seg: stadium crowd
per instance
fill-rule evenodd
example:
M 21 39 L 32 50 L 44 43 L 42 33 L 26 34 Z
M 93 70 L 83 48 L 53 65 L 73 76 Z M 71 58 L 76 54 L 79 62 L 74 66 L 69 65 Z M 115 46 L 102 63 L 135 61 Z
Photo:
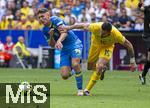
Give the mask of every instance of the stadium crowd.
M 77 22 L 96 22 L 101 21 L 105 22 L 108 21 L 115 25 L 118 29 L 123 30 L 143 30 L 143 22 L 144 14 L 137 9 L 139 0 L 0 0 L 0 29 L 3 30 L 10 29 L 33 30 L 37 30 L 42 28 L 43 26 L 38 20 L 37 16 L 37 12 L 39 8 L 43 8 L 44 7 L 49 9 L 51 13 L 51 15 L 55 15 L 61 17 L 65 22 L 69 24 L 73 24 Z

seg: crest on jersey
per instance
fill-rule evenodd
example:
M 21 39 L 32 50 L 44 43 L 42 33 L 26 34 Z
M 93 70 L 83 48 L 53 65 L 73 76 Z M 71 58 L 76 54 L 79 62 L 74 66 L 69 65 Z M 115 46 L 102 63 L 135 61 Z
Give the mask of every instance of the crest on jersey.
M 79 55 L 81 55 L 81 50 L 79 49 L 75 49 L 75 53 Z

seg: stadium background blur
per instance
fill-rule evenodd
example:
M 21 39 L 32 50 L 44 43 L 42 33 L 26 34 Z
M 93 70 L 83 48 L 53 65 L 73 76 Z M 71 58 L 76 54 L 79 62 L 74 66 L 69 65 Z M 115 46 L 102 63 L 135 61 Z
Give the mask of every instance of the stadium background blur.
M 138 6 L 139 0 L 0 0 L 0 33 L 1 31 L 0 37 L 2 42 L 0 42 L 1 45 L 4 44 L 4 52 L 6 52 L 5 47 L 7 43 L 6 39 L 3 38 L 8 34 L 12 37 L 14 44 L 17 42 L 17 38 L 23 35 L 21 35 L 17 32 L 18 30 L 33 31 L 35 30 L 40 31 L 41 28 L 42 30 L 43 25 L 38 21 L 37 12 L 39 8 L 48 8 L 50 11 L 51 15 L 55 15 L 63 19 L 67 24 L 71 25 L 80 22 L 85 22 L 89 23 L 94 22 L 98 22 L 100 21 L 105 22 L 109 21 L 110 22 L 125 34 L 126 38 L 127 38 L 134 44 L 137 60 L 140 64 L 141 60 L 145 59 L 145 55 L 143 53 L 145 52 L 145 48 L 141 38 L 141 34 L 143 29 L 144 29 L 144 15 L 138 8 Z M 118 46 L 113 57 L 115 60 L 113 64 L 112 62 L 112 66 L 116 69 L 122 69 L 122 66 L 119 68 L 121 64 L 129 64 L 129 57 L 126 50 L 119 50 L 123 47 Z M 90 35 L 86 36 L 88 33 L 87 34 L 83 31 L 79 31 L 79 34 L 77 31 L 77 33 L 80 38 L 83 34 L 82 40 L 84 47 L 83 55 L 84 55 L 83 59 L 87 59 L 88 50 L 90 45 Z M 34 39 L 41 41 L 43 41 L 37 37 L 41 34 L 37 35 L 40 32 L 38 32 L 35 37 L 34 33 L 28 33 L 35 38 L 31 38 L 24 36 L 25 40 L 25 46 L 30 47 L 29 43 L 33 45 L 35 40 Z M 126 65 L 123 65 L 123 69 L 126 69 Z M 14 29 L 15 34 L 11 34 Z M 3 30 L 6 32 L 8 32 L 4 34 Z M 32 53 L 35 50 L 31 50 Z M 120 59 L 118 61 L 118 55 Z M 136 40 L 135 38 L 136 35 Z
M 104 22 L 109 21 L 117 27 L 117 28 L 125 30 L 133 30 L 131 29 L 139 30 L 143 30 L 143 18 L 144 16 L 137 8 L 139 0 L 1 0 L 0 3 L 0 28 L 1 30 L 12 29 L 17 29 L 28 30 L 33 29 L 31 30 L 41 29 L 43 25 L 39 22 L 36 15 L 39 8 L 43 8 L 44 7 L 49 9 L 52 14 L 60 17 L 65 20 L 65 22 L 69 24 L 73 24 L 77 22 L 95 22 L 102 21 Z

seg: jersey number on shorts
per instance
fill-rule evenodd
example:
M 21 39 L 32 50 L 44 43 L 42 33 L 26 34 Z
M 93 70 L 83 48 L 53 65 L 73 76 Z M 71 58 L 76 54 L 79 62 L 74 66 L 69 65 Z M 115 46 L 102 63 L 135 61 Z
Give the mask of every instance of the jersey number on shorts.
M 105 52 L 105 54 L 103 55 L 110 56 L 110 50 L 106 49 Z

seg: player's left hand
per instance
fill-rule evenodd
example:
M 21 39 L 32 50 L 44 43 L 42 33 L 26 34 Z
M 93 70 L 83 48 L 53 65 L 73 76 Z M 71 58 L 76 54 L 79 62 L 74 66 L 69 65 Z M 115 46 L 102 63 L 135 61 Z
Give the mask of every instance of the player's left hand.
M 137 68 L 136 63 L 131 63 L 130 65 L 130 69 L 132 72 L 136 71 L 136 66 Z
M 63 46 L 61 42 L 59 41 L 57 41 L 55 45 L 55 49 L 56 48 L 60 50 L 64 47 Z
M 131 57 L 133 58 L 130 58 L 130 69 L 132 72 L 136 71 L 136 67 L 137 67 L 135 60 L 135 57 Z

